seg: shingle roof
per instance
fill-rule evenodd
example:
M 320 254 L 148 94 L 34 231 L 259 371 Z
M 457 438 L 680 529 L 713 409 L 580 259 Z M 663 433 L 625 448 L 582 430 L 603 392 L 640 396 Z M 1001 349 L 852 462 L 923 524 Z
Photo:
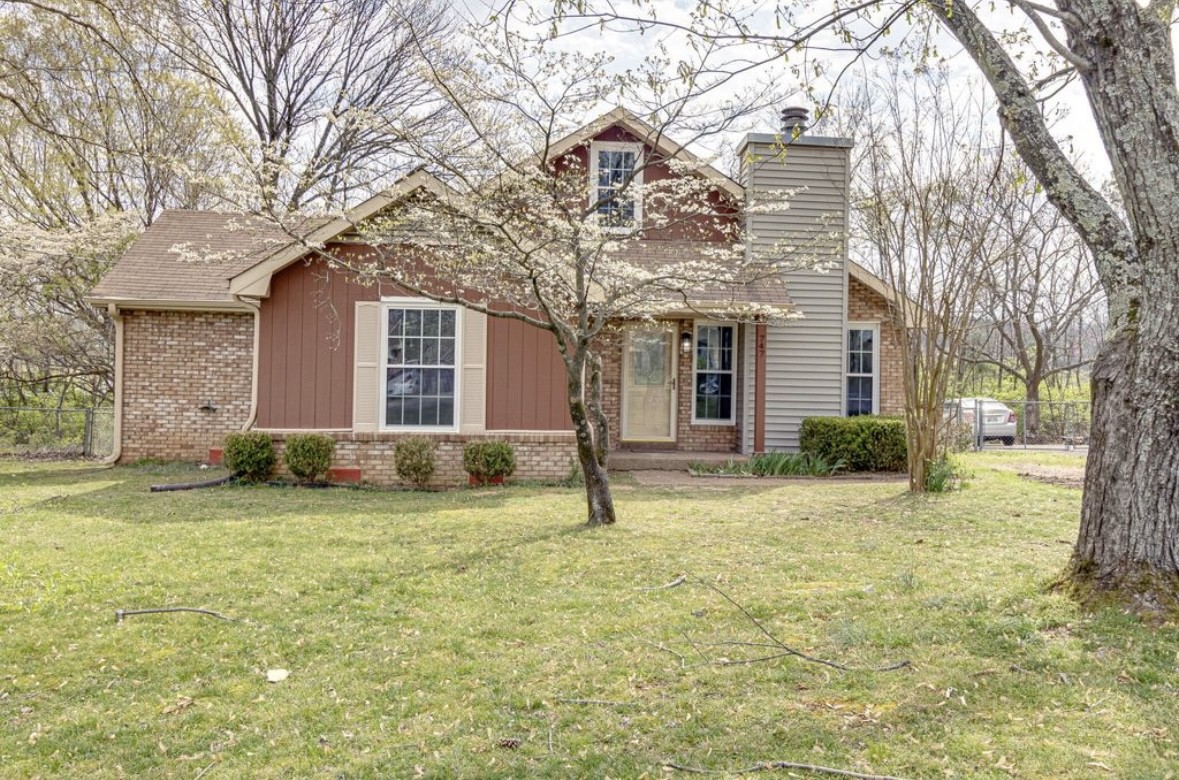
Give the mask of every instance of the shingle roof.
M 785 309 L 793 308 L 793 302 L 788 294 L 786 286 L 778 274 L 754 279 L 745 284 L 729 285 L 715 284 L 688 289 L 684 295 L 691 306 L 704 308 L 727 305 L 762 304 Z M 646 269 L 651 270 L 689 260 L 702 255 L 705 246 L 697 242 L 677 241 L 645 241 L 628 243 L 623 255 L 626 260 Z M 679 298 L 678 294 L 669 293 L 668 298 Z
M 292 242 L 291 237 L 279 227 L 262 219 L 231 213 L 189 210 L 166 210 L 134 242 L 90 294 L 91 301 L 141 301 L 179 303 L 229 303 L 233 301 L 228 284 L 230 278 Z M 203 256 L 202 260 L 185 259 L 177 249 L 187 247 L 187 254 Z
M 187 210 L 167 210 L 137 239 L 89 295 L 91 302 L 147 302 L 178 305 L 211 304 L 232 304 L 235 300 L 229 289 L 229 280 L 293 243 L 291 235 L 268 221 L 240 214 Z M 688 300 L 693 307 L 753 303 L 788 308 L 793 304 L 781 279 L 765 277 L 744 285 L 703 287 L 688 291 Z M 650 268 L 681 262 L 702 250 L 698 243 L 673 241 L 653 241 L 627 245 L 627 259 Z M 308 233 L 329 223 L 328 219 L 308 219 L 295 232 Z M 195 255 L 205 259 L 186 259 Z

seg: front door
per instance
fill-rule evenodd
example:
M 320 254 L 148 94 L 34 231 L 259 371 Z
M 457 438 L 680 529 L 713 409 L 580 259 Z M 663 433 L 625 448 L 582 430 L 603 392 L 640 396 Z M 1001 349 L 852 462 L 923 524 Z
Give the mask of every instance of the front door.
M 639 328 L 626 331 L 623 362 L 622 415 L 622 439 L 630 441 L 650 441 L 671 442 L 675 441 L 675 406 L 676 374 L 674 346 L 674 334 L 666 329 L 652 328 Z

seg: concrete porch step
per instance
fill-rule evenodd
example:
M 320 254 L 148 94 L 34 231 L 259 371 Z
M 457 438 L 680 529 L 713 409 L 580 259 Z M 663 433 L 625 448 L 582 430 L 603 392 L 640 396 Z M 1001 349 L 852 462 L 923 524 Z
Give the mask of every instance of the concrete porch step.
M 726 464 L 730 461 L 745 462 L 750 458 L 746 455 L 732 452 L 694 452 L 672 451 L 634 451 L 618 450 L 611 453 L 609 463 L 609 470 L 616 471 L 660 470 L 686 471 L 691 464 L 700 463 L 712 465 Z

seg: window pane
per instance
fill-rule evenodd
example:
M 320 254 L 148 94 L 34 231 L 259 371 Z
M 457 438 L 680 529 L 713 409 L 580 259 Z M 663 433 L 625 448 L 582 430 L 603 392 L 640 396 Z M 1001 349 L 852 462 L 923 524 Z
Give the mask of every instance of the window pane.
M 402 332 L 403 321 L 404 315 L 404 310 L 398 309 L 390 309 L 388 313 L 389 331 L 389 336 L 400 335 Z
M 438 335 L 439 329 L 439 321 L 440 319 L 438 310 L 428 310 L 423 313 L 423 335 L 430 336 L 434 336 Z
M 453 339 L 447 339 L 443 338 L 440 344 L 439 364 L 444 365 L 454 365 L 455 361 L 455 343 Z
M 868 351 L 861 354 L 861 373 L 870 374 L 874 372 L 872 359 L 873 355 L 871 351 Z
M 423 398 L 421 401 L 421 424 L 425 426 L 434 426 L 438 424 L 438 398 Z
M 404 343 L 402 339 L 398 338 L 390 338 L 388 346 L 388 357 L 387 362 L 390 364 L 398 364 L 403 363 L 404 347 Z
M 438 395 L 438 379 L 439 369 L 422 369 L 421 395 Z
M 403 416 L 402 425 L 421 425 L 420 403 L 420 399 L 416 398 L 407 398 L 402 400 L 403 406 Z
M 873 348 L 873 344 L 874 330 L 866 329 L 861 331 L 861 349 L 865 351 L 871 352 Z
M 456 313 L 452 310 L 446 310 L 441 312 L 440 324 L 440 334 L 444 337 L 455 337 Z
M 437 365 L 439 361 L 439 343 L 437 338 L 427 338 L 423 337 L 422 342 L 421 364 L 426 365 Z
M 438 371 L 439 381 L 439 393 L 446 396 L 453 397 L 455 388 L 454 383 L 455 371 L 452 369 L 443 369 Z
M 862 367 L 861 354 L 857 352 L 851 352 L 848 357 L 848 372 L 854 374 L 862 373 Z
M 441 426 L 452 426 L 454 423 L 454 402 L 452 397 L 447 398 L 441 398 L 439 401 L 439 409 L 438 424 Z
M 411 309 L 405 311 L 405 334 L 408 336 L 414 336 L 421 335 L 421 331 L 422 311 Z

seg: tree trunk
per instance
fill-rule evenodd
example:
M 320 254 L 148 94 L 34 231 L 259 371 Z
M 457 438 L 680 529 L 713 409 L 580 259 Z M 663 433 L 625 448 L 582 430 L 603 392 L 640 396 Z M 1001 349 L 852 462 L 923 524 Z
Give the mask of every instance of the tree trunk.
M 1042 417 L 1040 402 L 1040 387 L 1041 381 L 1038 376 L 1033 376 L 1025 385 L 1025 395 L 1026 401 L 1023 413 L 1023 427 L 1025 443 L 1030 437 L 1034 444 L 1040 434 L 1040 425 Z
M 1001 102 L 1000 115 L 1022 157 L 1035 172 L 1049 196 L 1092 248 L 1102 285 L 1108 297 L 1112 332 L 1093 366 L 1093 417 L 1080 529 L 1070 569 L 1071 580 L 1081 596 L 1105 591 L 1139 609 L 1179 609 L 1179 347 L 1179 155 L 1179 101 L 1169 8 L 1152 3 L 1148 8 L 1127 0 L 1059 0 L 1069 47 L 1082 61 L 1078 71 L 1110 161 L 1126 217 L 1122 220 L 1062 156 L 1058 146 L 1049 136 L 1037 103 L 1013 64 L 967 6 L 929 6 L 974 56 Z
M 567 383 L 570 413 L 574 425 L 579 463 L 584 477 L 587 503 L 587 524 L 591 526 L 609 525 L 617 521 L 606 466 L 608 443 L 599 440 L 585 400 L 583 371 L 567 370 Z M 594 403 L 595 407 L 601 408 L 599 404 Z
M 1102 592 L 1119 591 L 1132 606 L 1147 611 L 1179 608 L 1179 403 L 1174 335 L 1161 337 L 1156 327 L 1147 328 L 1144 321 L 1142 329 L 1126 328 L 1102 348 L 1095 363 L 1092 380 L 1093 414 L 1080 529 L 1070 569 L 1072 583 L 1085 598 Z M 1159 362 L 1171 363 L 1162 371 Z

